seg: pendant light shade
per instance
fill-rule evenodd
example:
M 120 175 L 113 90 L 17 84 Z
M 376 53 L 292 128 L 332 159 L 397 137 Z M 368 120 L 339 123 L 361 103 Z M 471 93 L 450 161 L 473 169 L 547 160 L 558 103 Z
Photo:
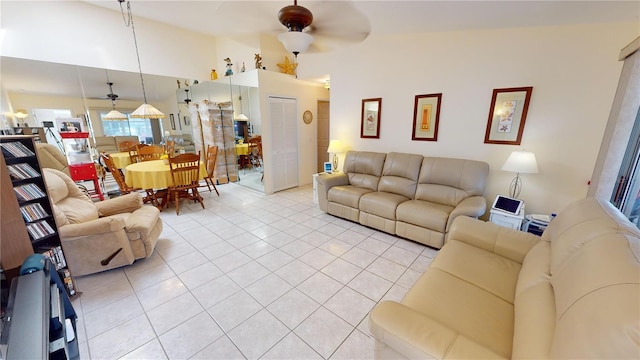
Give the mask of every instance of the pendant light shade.
M 151 105 L 146 103 L 144 103 L 133 112 L 130 115 L 131 118 L 164 118 L 165 116 L 164 114 Z
M 126 115 L 114 109 L 115 110 L 112 110 L 103 117 L 103 119 L 108 120 L 127 120 L 128 118 Z

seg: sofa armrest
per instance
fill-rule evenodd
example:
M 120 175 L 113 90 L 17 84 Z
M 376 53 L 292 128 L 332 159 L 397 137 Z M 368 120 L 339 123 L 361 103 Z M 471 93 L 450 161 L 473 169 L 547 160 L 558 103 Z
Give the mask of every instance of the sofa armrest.
M 99 234 L 111 233 L 125 228 L 125 222 L 123 219 L 116 217 L 104 217 L 82 223 L 62 225 L 59 229 L 59 234 L 61 238 L 69 239 L 70 238 L 81 238 L 81 237 Z
M 421 359 L 488 358 L 497 359 L 501 356 L 458 333 L 452 329 L 417 311 L 402 304 L 391 301 L 383 301 L 372 310 L 369 315 L 369 327 L 372 334 L 376 339 L 409 359 Z
M 322 174 L 317 177 L 317 186 L 316 190 L 318 197 L 318 201 L 320 209 L 327 212 L 328 208 L 328 192 L 332 187 L 336 186 L 349 185 L 349 180 L 348 176 L 344 173 L 332 173 L 330 174 Z
M 466 216 L 476 218 L 483 215 L 486 211 L 486 199 L 482 196 L 471 196 L 461 201 L 454 209 L 449 216 L 447 223 L 446 230 L 450 229 L 452 223 L 455 218 L 459 216 Z
M 540 237 L 529 233 L 504 227 L 491 223 L 464 216 L 459 216 L 453 222 L 448 237 L 449 240 L 457 240 L 494 253 L 510 259 L 521 264 L 526 255 L 533 246 L 541 240 Z
M 154 206 L 143 206 L 133 212 L 125 218 L 125 227 L 128 235 L 131 240 L 138 239 L 147 239 L 152 231 L 154 226 L 159 219 L 159 215 L 160 211 Z
M 141 194 L 136 192 L 134 192 L 129 194 L 95 203 L 98 210 L 98 214 L 100 217 L 123 213 L 130 213 L 142 207 L 143 202 Z

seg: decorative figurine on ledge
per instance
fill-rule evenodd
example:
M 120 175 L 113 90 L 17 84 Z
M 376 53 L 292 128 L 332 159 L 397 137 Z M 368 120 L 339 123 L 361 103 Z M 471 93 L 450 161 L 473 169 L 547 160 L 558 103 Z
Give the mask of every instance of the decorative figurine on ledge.
M 260 54 L 255 54 L 255 59 L 254 57 L 255 63 L 255 68 L 258 69 L 266 70 L 267 69 L 262 66 L 262 58 Z
M 243 61 L 242 66 L 240 70 L 241 73 L 244 73 L 246 71 L 245 64 Z
M 231 62 L 230 58 L 225 58 L 224 60 L 226 63 L 226 69 L 225 76 L 229 76 L 233 75 L 232 66 L 233 65 Z
M 211 80 L 216 80 L 218 79 L 218 75 L 215 69 L 212 69 L 211 72 Z

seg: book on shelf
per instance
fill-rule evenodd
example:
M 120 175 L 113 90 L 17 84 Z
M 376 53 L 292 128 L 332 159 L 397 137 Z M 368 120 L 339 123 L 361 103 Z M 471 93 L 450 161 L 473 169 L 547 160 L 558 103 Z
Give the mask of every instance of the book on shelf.
M 36 177 L 40 177 L 40 173 L 39 173 L 32 167 L 26 163 L 19 163 L 21 164 L 9 165 L 7 167 L 10 176 L 15 180 L 21 180 L 28 179 Z
M 66 288 L 69 295 L 70 296 L 76 295 L 76 291 L 72 280 L 71 275 L 68 269 L 60 269 L 62 270 L 58 270 L 58 274 L 59 274 Z
M 40 219 L 50 216 L 44 209 L 40 203 L 33 203 L 20 207 L 20 210 L 25 221 L 28 222 L 33 222 Z
M 28 201 L 44 197 L 47 195 L 35 184 L 32 183 L 23 185 L 14 187 L 14 191 L 16 194 L 19 200 L 24 201 Z
M 51 260 L 56 270 L 59 270 L 67 267 L 66 259 L 65 258 L 61 246 L 55 246 L 51 248 L 40 253 L 43 254 L 42 255 Z
M 10 158 L 18 158 L 32 156 L 36 154 L 23 144 L 20 142 L 16 141 L 14 142 L 8 142 L 0 144 L 0 148 L 1 147 L 4 155 Z
M 44 220 L 41 220 L 36 222 L 27 224 L 26 226 L 27 230 L 32 237 L 33 240 L 37 240 L 44 237 L 55 233 L 54 229 Z

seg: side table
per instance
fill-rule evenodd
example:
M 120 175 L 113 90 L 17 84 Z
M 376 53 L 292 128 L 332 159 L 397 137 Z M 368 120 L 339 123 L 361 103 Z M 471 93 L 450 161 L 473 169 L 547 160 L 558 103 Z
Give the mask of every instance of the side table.
M 524 219 L 524 205 L 519 214 L 516 215 L 495 209 L 490 210 L 490 222 L 494 223 L 501 226 L 518 230 L 520 230 L 522 226 Z

